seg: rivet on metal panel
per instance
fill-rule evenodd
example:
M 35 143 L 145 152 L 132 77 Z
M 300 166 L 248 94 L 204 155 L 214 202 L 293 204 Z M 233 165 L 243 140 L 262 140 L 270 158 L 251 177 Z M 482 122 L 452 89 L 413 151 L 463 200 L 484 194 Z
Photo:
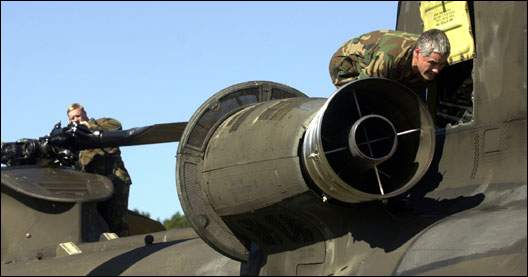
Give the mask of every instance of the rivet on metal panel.
M 220 103 L 219 102 L 215 102 L 211 104 L 209 108 L 210 108 L 210 110 L 214 111 L 218 111 L 220 107 Z
M 479 134 L 476 134 L 474 138 L 474 151 L 473 168 L 471 172 L 470 178 L 473 179 L 475 179 L 478 168 L 479 158 L 479 144 L 480 146 L 479 138 Z

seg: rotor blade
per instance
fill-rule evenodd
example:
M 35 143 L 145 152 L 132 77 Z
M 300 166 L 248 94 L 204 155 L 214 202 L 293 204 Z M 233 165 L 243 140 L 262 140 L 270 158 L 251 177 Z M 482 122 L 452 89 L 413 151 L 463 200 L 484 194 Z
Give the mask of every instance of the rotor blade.
M 188 122 L 178 122 L 172 123 L 157 124 L 140 128 L 125 142 L 121 145 L 129 145 L 150 144 L 170 142 L 176 142 L 180 141 L 181 137 L 186 126 Z
M 130 146 L 135 145 L 152 144 L 170 142 L 179 142 L 186 126 L 188 122 L 177 122 L 175 123 L 170 123 L 158 124 L 142 127 L 133 128 L 119 131 L 106 131 L 101 134 L 97 141 L 91 142 L 85 141 L 81 142 L 79 148 L 84 149 L 98 147 Z

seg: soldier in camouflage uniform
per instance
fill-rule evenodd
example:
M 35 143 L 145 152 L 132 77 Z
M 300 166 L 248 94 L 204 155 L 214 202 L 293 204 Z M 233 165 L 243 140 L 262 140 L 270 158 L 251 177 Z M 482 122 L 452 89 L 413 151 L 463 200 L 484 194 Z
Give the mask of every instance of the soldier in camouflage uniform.
M 450 52 L 450 45 L 447 37 L 441 30 L 431 29 L 420 35 L 396 31 L 374 31 L 349 40 L 334 54 L 330 62 L 329 68 L 332 81 L 335 86 L 339 87 L 351 81 L 369 77 L 385 78 L 395 80 L 418 92 L 429 85 L 431 81 L 438 75 L 445 65 Z
M 110 198 L 98 204 L 98 210 L 108 224 L 111 231 L 121 236 L 128 236 L 128 225 L 125 218 L 128 208 L 128 203 L 129 187 L 131 184 L 131 180 L 122 160 L 120 151 L 118 147 L 109 147 L 107 148 L 87 149 L 79 152 L 79 166 L 82 171 L 99 174 L 108 177 L 112 182 L 114 186 L 114 193 Z M 85 125 L 92 130 L 122 130 L 120 122 L 112 118 L 88 119 L 85 110 L 80 104 L 74 103 L 69 106 L 67 112 L 69 121 Z

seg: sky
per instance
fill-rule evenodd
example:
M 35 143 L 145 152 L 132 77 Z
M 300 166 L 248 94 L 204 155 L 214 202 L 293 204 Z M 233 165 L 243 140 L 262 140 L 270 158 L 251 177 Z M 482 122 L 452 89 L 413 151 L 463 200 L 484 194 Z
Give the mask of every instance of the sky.
M 1 142 L 8 142 L 23 138 L 38 138 L 48 134 L 56 122 L 67 124 L 66 109 L 73 102 L 82 103 L 90 118 L 110 117 L 118 119 L 125 129 L 161 123 L 188 121 L 199 106 L 215 93 L 234 84 L 255 80 L 267 80 L 291 86 L 311 97 L 329 97 L 335 90 L 330 80 L 328 69 L 329 60 L 335 51 L 349 39 L 374 30 L 396 28 L 397 2 L 199 2 L 17 2 L 1 1 Z M 121 147 L 123 159 L 132 179 L 128 207 L 149 213 L 153 219 L 163 220 L 182 210 L 176 188 L 176 151 L 179 144 L 175 143 Z

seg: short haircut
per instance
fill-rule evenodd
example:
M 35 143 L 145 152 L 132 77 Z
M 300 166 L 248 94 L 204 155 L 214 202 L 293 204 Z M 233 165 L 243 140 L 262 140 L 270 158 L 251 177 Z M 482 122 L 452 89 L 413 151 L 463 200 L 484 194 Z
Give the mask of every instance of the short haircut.
M 67 115 L 68 115 L 70 111 L 80 108 L 83 111 L 85 111 L 83 106 L 81 104 L 77 103 L 73 103 L 69 105 L 67 109 Z
M 420 54 L 423 56 L 428 56 L 434 52 L 438 53 L 444 56 L 449 56 L 450 52 L 450 44 L 448 39 L 446 35 L 443 31 L 436 29 L 431 29 L 421 34 L 417 41 L 417 46 L 420 50 Z

